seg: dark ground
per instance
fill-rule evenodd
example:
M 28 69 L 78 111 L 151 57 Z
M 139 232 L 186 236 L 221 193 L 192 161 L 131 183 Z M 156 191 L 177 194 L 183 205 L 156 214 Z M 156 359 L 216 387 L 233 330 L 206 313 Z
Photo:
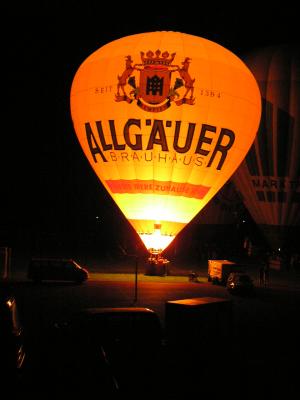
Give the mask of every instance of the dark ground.
M 211 333 L 200 340 L 195 339 L 193 331 L 187 332 L 185 341 L 168 349 L 160 365 L 156 365 L 146 381 L 149 387 L 137 390 L 133 379 L 129 393 L 143 399 L 149 394 L 158 398 L 160 393 L 169 398 L 198 398 L 203 397 L 217 398 L 224 395 L 238 399 L 272 399 L 276 398 L 293 399 L 299 394 L 298 385 L 298 370 L 300 326 L 299 314 L 300 296 L 300 274 L 296 271 L 270 271 L 270 281 L 266 288 L 259 287 L 258 273 L 259 263 L 250 259 L 248 271 L 255 283 L 255 295 L 251 297 L 232 295 L 224 287 L 207 283 L 207 261 L 192 263 L 174 261 L 170 263 L 171 276 L 152 278 L 144 275 L 145 264 L 139 259 L 138 268 L 138 293 L 136 305 L 151 308 L 157 312 L 165 329 L 165 307 L 166 301 L 177 299 L 210 296 L 232 300 L 234 316 L 234 330 L 230 336 L 222 334 L 222 329 Z M 56 320 L 62 321 L 80 309 L 93 306 L 133 306 L 135 258 L 122 260 L 101 262 L 90 259 L 88 264 L 91 274 L 89 281 L 82 285 L 46 283 L 35 286 L 24 277 L 25 270 L 13 268 L 17 264 L 12 264 L 12 279 L 9 284 L 16 294 L 20 304 L 21 315 L 26 329 L 29 346 L 35 359 L 34 382 L 40 379 L 39 391 L 51 392 L 51 375 L 55 379 L 56 364 L 61 359 L 56 357 L 59 346 L 53 335 L 53 326 Z M 200 283 L 188 282 L 188 273 L 192 270 L 199 273 Z M 68 398 L 76 386 L 75 381 L 72 390 L 65 393 L 64 398 Z M 171 281 L 171 277 L 180 277 L 177 282 Z

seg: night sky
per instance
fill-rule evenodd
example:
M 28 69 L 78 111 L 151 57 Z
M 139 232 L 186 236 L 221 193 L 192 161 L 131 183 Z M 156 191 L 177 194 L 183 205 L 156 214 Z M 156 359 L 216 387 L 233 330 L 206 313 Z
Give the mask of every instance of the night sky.
M 106 43 L 127 35 L 143 32 L 162 30 L 179 31 L 204 37 L 222 45 L 240 56 L 258 47 L 295 42 L 299 28 L 298 13 L 286 3 L 275 3 L 261 10 L 262 3 L 241 2 L 238 6 L 213 2 L 209 5 L 199 2 L 196 9 L 195 2 L 124 2 L 120 5 L 120 1 L 104 6 L 102 1 L 51 1 L 8 2 L 1 6 L 2 26 L 2 71 L 1 166 L 1 217 L 0 238 L 4 244 L 27 230 L 39 232 L 48 231 L 76 232 L 87 227 L 94 228 L 94 224 L 100 222 L 113 227 L 126 222 L 99 182 L 84 156 L 75 134 L 70 117 L 69 96 L 72 79 L 80 64 L 93 52 Z

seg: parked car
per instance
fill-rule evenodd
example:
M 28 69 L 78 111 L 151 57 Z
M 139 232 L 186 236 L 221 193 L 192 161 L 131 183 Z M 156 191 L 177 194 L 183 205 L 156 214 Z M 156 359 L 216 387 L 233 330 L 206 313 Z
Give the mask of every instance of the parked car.
M 76 317 L 79 318 L 81 326 L 85 326 L 98 341 L 101 337 L 101 342 L 109 354 L 116 353 L 118 357 L 120 353 L 127 352 L 127 357 L 134 358 L 148 358 L 154 356 L 154 354 L 160 347 L 162 343 L 162 328 L 160 320 L 157 313 L 148 308 L 140 307 L 100 307 L 96 308 L 87 308 Z
M 20 320 L 16 298 L 11 294 L 5 294 L 1 291 L 0 300 L 0 355 L 1 353 L 0 362 L 0 369 L 1 373 L 0 380 L 3 380 L 3 383 L 9 383 L 17 381 L 22 373 L 25 363 L 25 349 L 24 330 Z
M 72 259 L 41 258 L 32 258 L 29 264 L 28 269 L 27 275 L 28 279 L 32 280 L 36 282 L 40 282 L 44 280 L 69 281 L 77 283 L 81 283 L 89 278 L 89 274 L 87 269 L 82 267 L 76 262 Z
M 69 321 L 64 321 L 57 324 L 57 334 L 62 338 L 55 341 L 61 343 L 66 342 L 68 346 L 64 345 L 60 354 L 66 354 L 66 349 L 69 348 L 71 356 L 65 357 L 69 364 L 65 370 L 72 371 L 76 363 L 84 370 L 91 369 L 94 374 L 97 367 L 103 364 L 102 359 L 105 354 L 106 369 L 114 379 L 117 387 L 122 393 L 145 388 L 149 391 L 149 382 L 160 379 L 159 376 L 163 377 L 163 374 L 159 374 L 161 352 L 163 343 L 161 323 L 157 313 L 150 309 L 141 307 L 100 307 L 96 308 L 87 308 L 72 316 Z M 61 362 L 55 364 L 62 366 Z M 104 375 L 100 370 L 100 376 Z
M 31 372 L 31 378 L 29 386 L 30 390 L 42 392 L 47 387 L 47 394 L 63 394 L 68 398 L 72 395 L 84 394 L 84 398 L 92 398 L 97 392 L 97 396 L 105 399 L 113 398 L 119 391 L 119 383 L 109 362 L 106 354 L 100 342 L 95 345 L 95 342 L 90 339 L 90 333 L 72 324 L 66 323 L 57 324 L 57 322 L 49 326 L 43 337 L 43 345 L 39 347 L 37 362 Z
M 243 294 L 253 294 L 254 290 L 254 285 L 253 281 L 249 275 L 247 273 L 243 272 L 231 272 L 228 277 L 226 285 L 227 289 L 232 293 Z

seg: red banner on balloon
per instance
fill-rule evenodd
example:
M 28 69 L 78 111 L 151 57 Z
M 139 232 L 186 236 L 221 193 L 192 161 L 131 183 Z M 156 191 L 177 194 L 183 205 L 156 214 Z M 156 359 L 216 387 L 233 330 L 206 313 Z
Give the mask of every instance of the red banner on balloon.
M 154 194 L 178 196 L 182 196 L 186 197 L 199 199 L 203 199 L 210 189 L 211 188 L 206 186 L 200 185 L 196 185 L 188 183 L 180 183 L 168 181 L 146 180 L 140 180 L 137 179 L 133 180 L 106 180 L 106 183 L 112 193 L 117 193 L 121 194 L 128 193 L 133 194 L 137 193 L 148 194 Z

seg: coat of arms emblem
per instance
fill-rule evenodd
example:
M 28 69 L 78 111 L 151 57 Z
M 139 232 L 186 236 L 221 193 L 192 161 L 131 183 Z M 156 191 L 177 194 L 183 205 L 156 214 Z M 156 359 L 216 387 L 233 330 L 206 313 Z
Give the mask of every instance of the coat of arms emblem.
M 188 56 L 181 62 L 182 66 L 172 64 L 175 57 L 176 53 L 169 54 L 166 50 L 163 54 L 159 49 L 155 53 L 148 51 L 145 55 L 144 51 L 140 53 L 142 62 L 138 64 L 133 64 L 133 58 L 129 55 L 125 57 L 125 71 L 118 77 L 117 92 L 115 96 L 115 101 L 126 101 L 130 103 L 136 99 L 137 105 L 143 109 L 150 112 L 160 112 L 170 107 L 172 102 L 179 106 L 183 104 L 193 105 L 195 101 L 194 94 L 194 85 L 195 79 L 191 78 L 189 71 L 191 60 Z M 172 73 L 177 73 L 178 75 L 172 84 Z M 136 81 L 136 70 L 140 74 L 138 84 Z M 180 93 L 178 89 L 185 87 L 185 92 Z M 128 94 L 127 87 L 131 87 Z

